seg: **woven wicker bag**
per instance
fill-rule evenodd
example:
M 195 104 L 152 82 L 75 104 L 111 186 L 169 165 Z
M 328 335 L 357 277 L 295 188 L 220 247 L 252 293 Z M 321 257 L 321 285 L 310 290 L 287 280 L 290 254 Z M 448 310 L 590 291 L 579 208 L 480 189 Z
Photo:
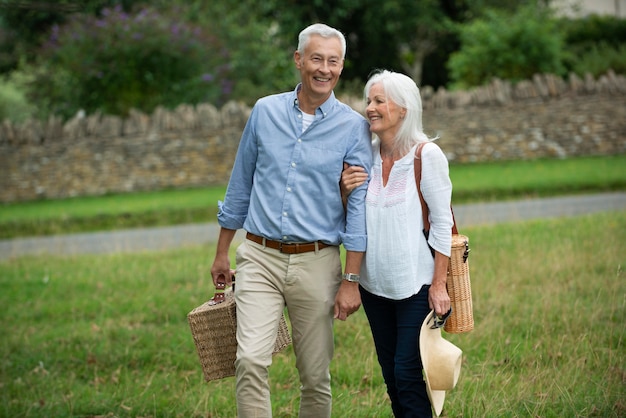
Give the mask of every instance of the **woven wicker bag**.
M 451 255 L 449 259 L 448 270 L 446 285 L 451 302 L 452 312 L 444 326 L 444 330 L 449 333 L 461 333 L 468 332 L 474 329 L 473 311 L 468 257 L 469 253 L 469 240 L 467 236 L 459 234 L 452 234 L 452 240 Z
M 235 363 L 237 347 L 236 332 L 236 306 L 233 293 L 231 289 L 225 292 L 217 292 L 215 297 L 190 311 L 187 316 L 193 338 L 202 368 L 205 380 L 210 381 L 235 375 Z M 282 315 L 279 324 L 277 339 L 272 353 L 277 353 L 291 344 L 291 339 L 284 315 Z
M 468 332 L 474 329 L 473 310 L 471 292 L 471 284 L 469 270 L 469 240 L 467 236 L 458 233 L 456 222 L 452 213 L 453 220 L 451 254 L 449 259 L 446 286 L 450 298 L 452 311 L 444 326 L 444 330 L 449 333 L 461 333 Z M 425 235 L 427 235 L 430 228 L 428 217 L 428 207 L 423 198 L 420 187 L 421 175 L 421 152 L 424 144 L 422 143 L 416 148 L 416 156 L 414 165 L 415 179 L 422 210 Z

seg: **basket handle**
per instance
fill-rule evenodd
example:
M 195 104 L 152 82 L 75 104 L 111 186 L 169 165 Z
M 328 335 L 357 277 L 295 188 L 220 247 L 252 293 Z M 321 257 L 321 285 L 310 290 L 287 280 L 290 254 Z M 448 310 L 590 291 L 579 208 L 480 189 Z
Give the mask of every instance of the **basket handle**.
M 226 280 L 224 276 L 220 275 L 217 280 L 216 286 L 216 290 L 214 296 L 208 301 L 209 305 L 216 305 L 225 301 L 225 293 L 224 293 L 226 285 Z M 234 292 L 235 282 L 235 276 L 233 273 L 231 277 L 232 285 L 232 289 Z

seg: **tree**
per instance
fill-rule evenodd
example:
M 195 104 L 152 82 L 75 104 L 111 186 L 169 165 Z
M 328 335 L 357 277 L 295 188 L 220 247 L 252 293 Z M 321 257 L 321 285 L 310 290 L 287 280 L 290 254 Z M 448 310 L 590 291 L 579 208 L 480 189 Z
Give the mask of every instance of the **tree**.
M 188 0 L 181 7 L 181 12 L 187 20 L 191 21 L 219 36 L 222 43 L 229 56 L 228 69 L 233 76 L 229 81 L 230 98 L 244 101 L 251 105 L 258 98 L 265 95 L 294 88 L 297 77 L 292 58 L 294 46 L 281 37 L 273 20 L 265 17 L 264 5 L 254 0 L 243 0 L 233 3 L 229 0 Z M 166 5 L 170 0 L 162 0 Z
M 153 9 L 145 8 L 133 13 L 126 13 L 120 6 L 112 9 L 102 9 L 100 17 L 82 14 L 73 15 L 64 26 L 53 26 L 50 37 L 41 51 L 35 86 L 31 91 L 34 99 L 41 105 L 47 103 L 49 112 L 70 116 L 82 108 L 89 113 L 100 111 L 111 114 L 124 115 L 132 108 L 149 112 L 158 106 L 174 107 L 181 103 L 211 102 L 217 104 L 227 95 L 228 67 L 228 53 L 221 47 L 219 39 L 184 21 L 177 19 L 175 14 L 164 15 Z
M 525 6 L 512 13 L 491 10 L 486 13 L 484 18 L 478 18 L 460 29 L 461 49 L 451 55 L 448 65 L 452 79 L 458 87 L 470 87 L 490 82 L 493 77 L 515 81 L 527 79 L 538 73 L 551 73 L 560 75 L 564 73 L 563 58 L 563 44 L 562 35 L 556 28 L 556 22 L 553 18 L 549 9 L 541 7 Z
M 411 0 L 386 0 L 379 9 L 368 9 L 369 19 L 373 21 L 381 10 L 384 17 L 385 31 L 391 35 L 391 39 L 395 39 L 395 50 L 402 68 L 418 85 L 422 83 L 422 72 L 425 59 L 439 47 L 441 39 L 452 30 L 452 18 L 442 6 L 442 2 L 438 0 L 422 0 L 418 2 Z
M 364 81 L 373 69 L 382 68 L 405 72 L 421 85 L 426 68 L 431 81 L 435 81 L 438 85 L 447 83 L 445 63 L 450 53 L 457 48 L 457 25 L 479 16 L 486 7 L 513 8 L 520 4 L 535 3 L 540 0 L 408 0 L 311 0 L 307 1 L 289 0 L 267 0 L 258 8 L 262 13 L 277 22 L 279 31 L 284 39 L 289 39 L 294 45 L 296 34 L 304 27 L 315 22 L 323 22 L 340 29 L 346 36 L 348 45 L 347 58 L 342 80 L 356 79 Z
M 35 61 L 38 47 L 45 39 L 52 25 L 63 25 L 71 15 L 79 12 L 95 15 L 104 8 L 120 4 L 127 12 L 137 0 L 66 0 L 44 1 L 14 0 L 0 0 L 0 73 L 5 73 L 16 68 L 20 59 L 30 62 Z

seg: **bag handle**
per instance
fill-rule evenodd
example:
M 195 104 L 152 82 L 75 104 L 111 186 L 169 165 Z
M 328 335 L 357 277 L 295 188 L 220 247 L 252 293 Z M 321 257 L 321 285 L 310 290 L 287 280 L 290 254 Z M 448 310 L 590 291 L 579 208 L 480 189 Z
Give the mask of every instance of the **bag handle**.
M 421 190 L 421 181 L 422 161 L 421 159 L 422 149 L 425 144 L 426 143 L 422 142 L 418 146 L 416 150 L 414 164 L 414 172 L 416 184 L 422 210 L 422 214 L 424 227 L 424 231 L 429 231 L 430 227 L 430 223 L 428 217 L 428 207 L 423 197 Z M 452 233 L 454 235 L 458 235 L 458 232 L 456 222 L 452 208 L 450 205 L 453 220 Z
M 226 280 L 224 276 L 220 275 L 217 280 L 216 289 L 214 296 L 208 301 L 209 305 L 216 305 L 221 303 L 225 301 L 225 294 Z M 235 283 L 235 276 L 236 275 L 232 274 L 232 291 L 234 291 Z

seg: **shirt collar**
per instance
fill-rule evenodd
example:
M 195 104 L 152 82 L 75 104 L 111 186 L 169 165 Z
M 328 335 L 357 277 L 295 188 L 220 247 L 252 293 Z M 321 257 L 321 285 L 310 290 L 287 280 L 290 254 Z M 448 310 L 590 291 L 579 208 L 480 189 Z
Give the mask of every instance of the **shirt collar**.
M 331 91 L 331 94 L 327 100 L 323 103 L 316 109 L 316 113 L 321 111 L 322 116 L 325 117 L 329 114 L 331 110 L 337 101 L 334 94 L 334 91 Z M 298 107 L 298 99 L 297 94 L 301 87 L 301 82 L 295 88 L 293 92 L 293 101 L 294 107 Z

